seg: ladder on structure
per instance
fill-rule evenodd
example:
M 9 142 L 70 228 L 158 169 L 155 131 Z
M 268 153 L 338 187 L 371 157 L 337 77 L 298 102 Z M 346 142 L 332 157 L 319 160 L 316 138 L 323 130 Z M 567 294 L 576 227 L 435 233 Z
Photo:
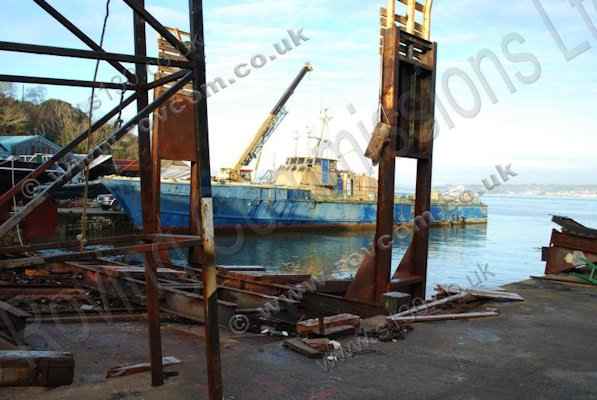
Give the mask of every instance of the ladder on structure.
M 383 24 L 386 28 L 391 26 L 391 20 L 387 20 L 387 15 L 394 15 L 394 22 L 398 23 L 402 29 L 409 33 L 427 40 L 430 40 L 431 13 L 433 0 L 425 0 L 421 1 L 413 0 L 389 0 L 387 9 L 385 11 L 386 20 Z

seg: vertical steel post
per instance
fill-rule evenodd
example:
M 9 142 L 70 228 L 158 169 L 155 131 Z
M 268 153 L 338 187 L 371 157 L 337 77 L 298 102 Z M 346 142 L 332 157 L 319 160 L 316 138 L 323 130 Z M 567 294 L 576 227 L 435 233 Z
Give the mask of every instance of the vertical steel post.
M 433 65 L 433 72 L 430 80 L 420 82 L 420 97 L 429 104 L 422 108 L 422 114 L 418 118 L 423 124 L 422 130 L 424 135 L 424 141 L 421 147 L 425 156 L 417 160 L 416 194 L 415 197 L 415 216 L 421 216 L 426 212 L 431 212 L 432 175 L 433 169 L 433 159 L 435 111 L 436 70 L 437 54 L 437 45 L 434 43 L 432 48 L 426 56 L 430 65 Z M 416 230 L 413 238 L 414 258 L 414 270 L 416 275 L 422 278 L 421 283 L 414 286 L 412 294 L 414 298 L 425 298 L 426 294 L 427 273 L 428 265 L 430 225 L 421 229 Z
M 153 252 L 145 253 L 146 302 L 147 306 L 149 342 L 152 383 L 153 387 L 164 384 L 162 358 L 162 349 L 160 325 L 159 299 L 156 262 L 153 257 Z M 157 233 L 157 228 L 153 193 L 156 189 L 153 183 L 149 116 L 140 121 L 138 128 L 138 137 L 141 195 L 143 219 L 143 230 L 145 234 Z M 146 44 L 146 32 L 145 21 L 137 13 L 133 12 L 135 55 L 145 57 L 147 53 Z M 137 83 L 140 87 L 137 91 L 137 107 L 139 111 L 146 107 L 149 101 L 148 92 L 144 86 L 147 82 L 147 66 L 143 64 L 136 64 L 135 69 Z M 135 0 L 139 5 L 144 7 L 145 0 Z
M 386 14 L 386 24 L 383 30 L 382 69 L 381 120 L 393 128 L 392 140 L 385 147 L 379 165 L 376 231 L 374 244 L 375 248 L 375 302 L 382 303 L 383 295 L 387 290 L 389 283 L 391 271 L 392 245 L 381 245 L 385 243 L 389 243 L 392 238 L 394 222 L 394 203 L 396 152 L 395 133 L 397 125 L 396 104 L 397 91 L 398 91 L 396 75 L 397 55 L 397 30 L 394 20 L 394 13 L 395 7 L 394 0 L 390 0 Z
M 206 73 L 204 39 L 203 12 L 202 0 L 189 0 L 190 21 L 192 46 L 191 60 L 193 68 L 193 86 L 197 153 L 196 158 L 191 167 L 191 233 L 201 235 L 203 242 L 201 255 L 195 252 L 195 258 L 201 257 L 202 274 L 204 287 L 203 292 L 206 321 L 205 329 L 209 392 L 209 400 L 223 400 L 223 388 L 221 370 L 217 291 L 213 218 L 213 207 L 211 181 L 207 100 L 205 93 L 206 81 Z

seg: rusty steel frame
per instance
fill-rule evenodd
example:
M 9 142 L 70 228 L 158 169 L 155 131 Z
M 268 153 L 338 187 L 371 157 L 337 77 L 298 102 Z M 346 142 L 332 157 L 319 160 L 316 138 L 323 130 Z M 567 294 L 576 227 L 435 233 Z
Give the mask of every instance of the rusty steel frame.
M 142 235 L 121 236 L 115 241 L 109 238 L 104 240 L 99 239 L 92 242 L 94 246 L 105 246 L 122 243 L 123 245 L 118 247 L 72 252 L 66 252 L 59 254 L 43 255 L 39 255 L 17 258 L 11 258 L 4 260 L 0 260 L 0 270 L 21 268 L 58 262 L 94 259 L 103 257 L 139 253 L 153 253 L 154 255 L 172 248 L 189 248 L 197 246 L 201 244 L 201 238 L 193 236 L 183 235 L 148 234 Z M 38 247 L 35 251 L 40 251 L 46 249 L 58 250 L 59 249 L 71 249 L 71 242 L 67 242 L 67 246 L 63 246 L 58 243 Z M 9 254 L 15 250 L 15 246 L 14 247 L 0 248 L 0 255 Z M 142 242 L 125 245 L 126 242 Z
M 149 130 L 149 116 L 189 83 L 193 83 L 195 100 L 193 106 L 196 117 L 195 129 L 197 158 L 192 165 L 192 175 L 190 204 L 192 237 L 158 236 L 175 240 L 164 243 L 146 243 L 98 252 L 75 253 L 61 258 L 86 257 L 113 252 L 140 252 L 145 254 L 145 269 L 152 379 L 153 386 L 163 384 L 159 313 L 157 294 L 156 261 L 152 252 L 166 250 L 172 246 L 191 247 L 195 262 L 201 264 L 204 283 L 203 294 L 206 317 L 206 331 L 209 389 L 209 399 L 223 399 L 223 392 L 220 360 L 217 303 L 217 292 L 211 191 L 207 113 L 207 100 L 203 93 L 206 82 L 202 0 L 188 0 L 192 42 L 190 48 L 175 37 L 146 9 L 144 0 L 123 0 L 133 11 L 135 54 L 130 55 L 107 52 L 45 0 L 32 0 L 40 7 L 89 47 L 91 51 L 9 42 L 0 42 L 0 50 L 32 54 L 40 54 L 98 60 L 104 60 L 125 76 L 128 82 L 120 84 L 43 77 L 0 75 L 0 80 L 17 82 L 133 90 L 135 93 L 109 112 L 56 154 L 52 159 L 31 173 L 26 179 L 35 179 L 54 164 L 69 154 L 73 149 L 134 101 L 137 101 L 137 114 L 87 155 L 85 159 L 71 168 L 65 175 L 56 180 L 0 225 L 0 237 L 5 235 L 51 196 L 53 192 L 68 182 L 84 169 L 85 165 L 124 136 L 132 127 L 139 126 L 139 153 L 141 173 L 143 224 L 145 239 L 156 240 L 159 229 L 159 207 L 156 193 L 159 189 L 153 180 L 152 154 Z M 145 26 L 146 22 L 188 60 L 161 60 L 147 56 Z M 183 69 L 169 76 L 147 83 L 147 65 L 168 65 Z M 22 180 L 0 197 L 0 204 L 5 204 L 19 194 L 26 180 Z M 172 82 L 176 82 L 150 104 L 148 91 Z M 120 62 L 135 63 L 135 74 L 125 68 Z M 26 249 L 4 248 L 22 254 Z M 51 258 L 43 257 L 37 262 L 49 262 Z M 15 259 L 2 262 L 19 264 Z
M 396 100 L 393 110 L 399 114 L 399 120 L 396 126 L 398 130 L 396 139 L 397 147 L 395 156 L 414 159 L 417 163 L 414 214 L 415 219 L 413 223 L 414 232 L 412 242 L 387 287 L 391 290 L 403 291 L 410 294 L 413 298 L 425 299 L 426 294 L 429 242 L 429 233 L 433 219 L 425 217 L 431 212 L 431 200 L 433 161 L 433 141 L 437 52 L 437 44 L 418 37 L 396 27 L 392 35 L 396 36 L 397 51 L 396 68 L 393 72 Z M 395 173 L 395 164 L 385 171 L 394 181 Z M 383 265 L 383 278 L 387 276 L 387 265 Z M 391 260 L 391 245 L 389 251 Z
M 398 18 L 395 13 L 395 0 L 389 0 L 387 9 L 381 9 L 381 60 L 380 121 L 391 127 L 391 138 L 382 150 L 378 170 L 378 186 L 376 228 L 373 246 L 373 254 L 365 257 L 347 294 L 348 298 L 381 304 L 385 293 L 389 291 L 401 291 L 409 294 L 414 298 L 425 298 L 427 276 L 429 231 L 432 222 L 417 223 L 431 211 L 431 190 L 437 43 L 428 41 L 425 32 L 417 31 L 412 24 L 415 11 L 430 11 L 431 1 L 426 1 L 424 6 L 412 0 L 401 2 L 408 4 L 411 16 Z M 394 232 L 396 157 L 411 158 L 417 160 L 414 233 L 412 242 L 392 278 L 392 244 Z

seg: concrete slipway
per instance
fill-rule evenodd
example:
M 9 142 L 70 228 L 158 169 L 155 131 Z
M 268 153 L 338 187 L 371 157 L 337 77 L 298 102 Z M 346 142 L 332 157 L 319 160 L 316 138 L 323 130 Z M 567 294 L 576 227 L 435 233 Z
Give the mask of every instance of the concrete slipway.
M 328 372 L 315 361 L 289 351 L 273 338 L 257 336 L 234 337 L 223 333 L 222 352 L 226 399 L 244 400 L 293 399 L 325 400 L 330 399 L 561 399 L 597 399 L 597 289 L 588 287 L 576 287 L 541 281 L 526 281 L 506 287 L 526 297 L 526 302 L 497 305 L 501 312 L 500 317 L 481 320 L 440 322 L 417 325 L 404 341 L 396 343 L 375 343 L 370 345 L 367 352 L 341 362 Z M 54 399 L 207 399 L 207 386 L 201 329 L 195 326 L 163 324 L 164 353 L 181 359 L 183 364 L 169 369 L 179 371 L 179 376 L 169 378 L 165 386 L 155 389 L 150 387 L 150 375 L 146 373 L 105 381 L 105 372 L 110 367 L 144 361 L 147 353 L 145 327 L 142 322 L 83 325 L 44 325 L 42 335 L 33 339 L 36 348 L 67 349 L 75 354 L 76 362 L 75 382 L 72 386 L 55 389 L 31 388 L 1 389 L 0 399 Z

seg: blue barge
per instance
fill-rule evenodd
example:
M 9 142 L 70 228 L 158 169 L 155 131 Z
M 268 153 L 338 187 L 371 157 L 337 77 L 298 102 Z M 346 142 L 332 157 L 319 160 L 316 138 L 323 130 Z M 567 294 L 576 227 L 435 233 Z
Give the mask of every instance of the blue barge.
M 376 202 L 372 200 L 331 197 L 323 197 L 308 189 L 270 185 L 231 183 L 213 183 L 214 222 L 216 230 L 230 230 L 245 226 L 257 228 L 272 227 L 283 229 L 368 229 L 375 226 L 376 212 Z M 161 185 L 161 202 L 160 223 L 163 228 L 185 228 L 189 226 L 189 200 L 190 186 L 188 182 L 170 182 L 164 181 Z M 487 206 L 479 202 L 458 202 L 441 200 L 433 203 L 431 211 L 435 225 L 463 224 L 478 224 L 487 222 Z M 102 182 L 115 197 L 136 226 L 142 226 L 140 187 L 139 179 L 109 178 Z M 394 218 L 396 224 L 413 222 L 414 217 L 414 204 L 410 198 L 397 196 L 395 205 Z

